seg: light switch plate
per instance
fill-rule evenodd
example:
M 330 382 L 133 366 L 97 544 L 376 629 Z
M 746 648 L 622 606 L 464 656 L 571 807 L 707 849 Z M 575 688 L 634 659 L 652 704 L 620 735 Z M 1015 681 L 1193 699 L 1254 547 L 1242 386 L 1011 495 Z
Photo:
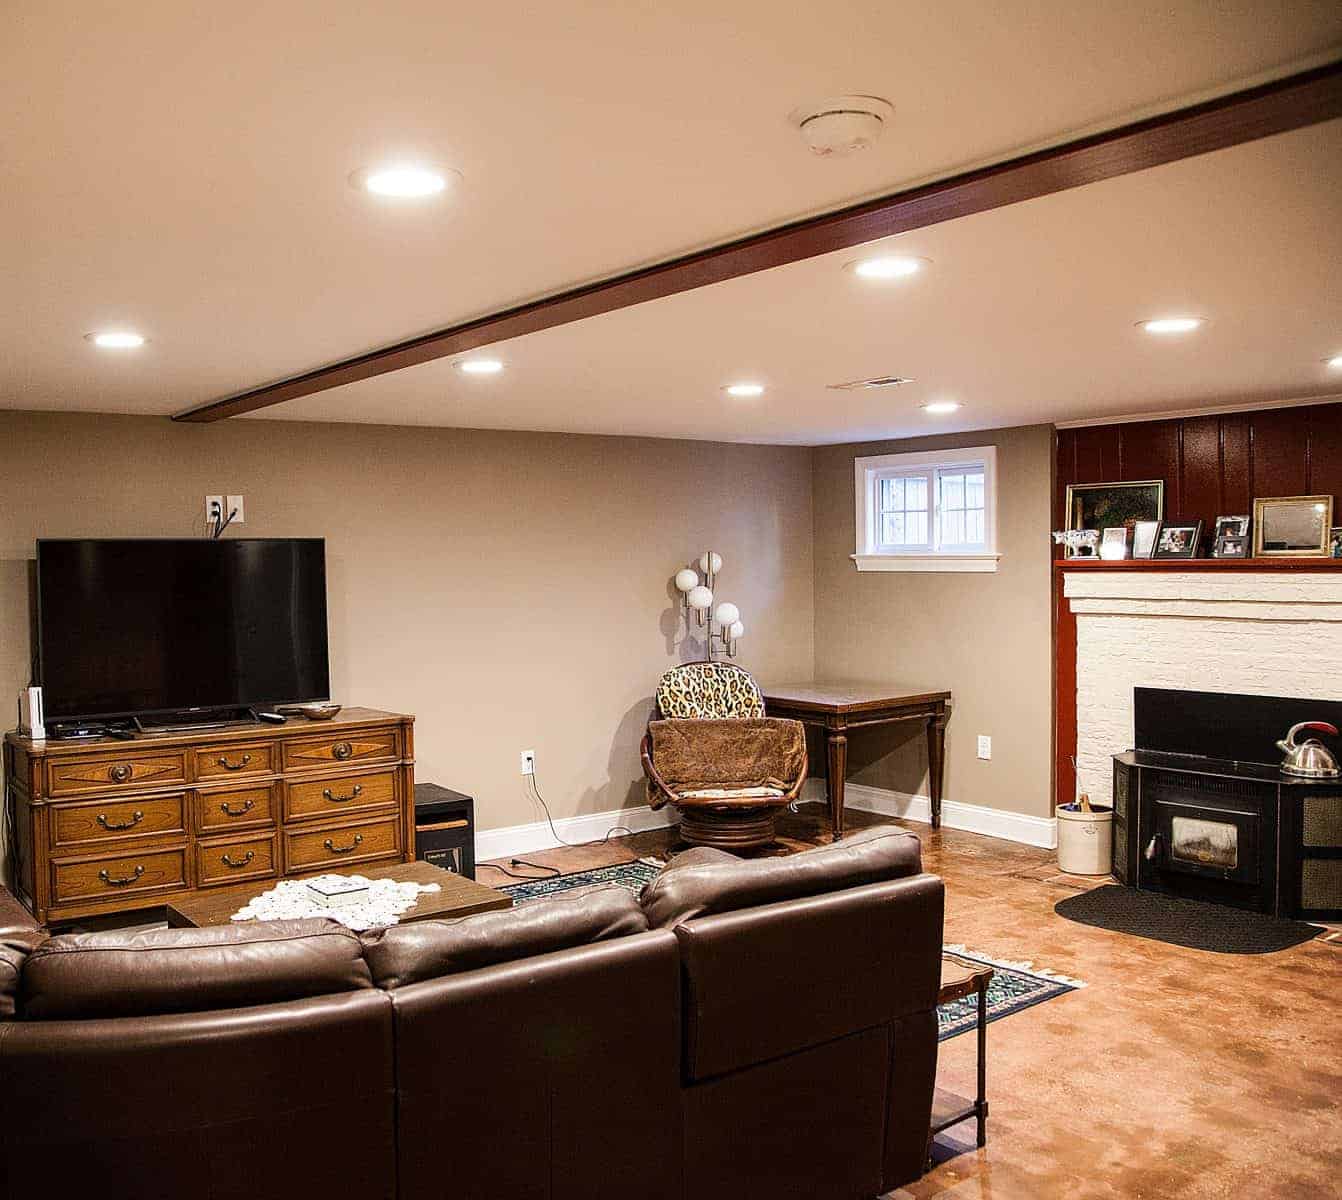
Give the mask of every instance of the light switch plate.
M 990 760 L 992 755 L 992 744 L 991 737 L 987 735 L 979 735 L 977 739 L 977 758 L 984 760 Z
M 243 495 L 228 495 L 225 512 L 225 520 L 232 513 L 236 511 L 236 515 L 232 519 L 233 524 L 241 525 L 245 522 L 244 499 Z

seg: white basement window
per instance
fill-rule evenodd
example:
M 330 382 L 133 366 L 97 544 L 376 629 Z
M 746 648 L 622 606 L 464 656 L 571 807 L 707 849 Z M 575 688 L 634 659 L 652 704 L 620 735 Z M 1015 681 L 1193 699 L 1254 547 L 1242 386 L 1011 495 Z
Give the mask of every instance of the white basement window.
M 996 446 L 865 457 L 855 459 L 856 551 L 852 557 L 859 571 L 937 571 L 995 572 L 999 556 L 996 544 Z

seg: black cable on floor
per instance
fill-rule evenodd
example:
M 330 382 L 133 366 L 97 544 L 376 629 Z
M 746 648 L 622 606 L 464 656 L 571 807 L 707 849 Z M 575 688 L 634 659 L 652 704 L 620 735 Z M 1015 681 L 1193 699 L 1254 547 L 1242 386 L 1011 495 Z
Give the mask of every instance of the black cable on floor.
M 632 836 L 634 831 L 624 826 L 613 826 L 603 838 L 581 843 L 568 842 L 559 835 L 556 828 L 547 804 L 540 792 L 534 773 L 528 776 L 535 799 L 539 802 L 545 814 L 551 832 L 556 841 L 567 847 L 574 848 L 608 844 L 611 838 L 617 834 Z

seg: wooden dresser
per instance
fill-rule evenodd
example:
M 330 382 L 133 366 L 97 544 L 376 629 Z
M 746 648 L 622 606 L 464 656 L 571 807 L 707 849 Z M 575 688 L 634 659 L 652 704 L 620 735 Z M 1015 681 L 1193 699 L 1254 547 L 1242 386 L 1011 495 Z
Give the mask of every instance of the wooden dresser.
M 4 743 L 5 781 L 16 859 L 13 872 L 20 898 L 43 923 L 157 906 L 196 890 L 414 859 L 413 717 L 355 708 L 320 723 L 294 716 L 284 725 L 256 724 L 204 731 L 147 734 L 128 741 L 35 742 L 10 732 Z

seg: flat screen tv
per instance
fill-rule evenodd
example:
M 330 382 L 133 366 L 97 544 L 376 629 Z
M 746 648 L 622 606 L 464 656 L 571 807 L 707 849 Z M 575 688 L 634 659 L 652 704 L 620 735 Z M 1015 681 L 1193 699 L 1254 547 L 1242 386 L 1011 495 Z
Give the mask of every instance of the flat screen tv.
M 329 688 L 324 539 L 209 539 L 185 540 L 40 540 L 37 545 L 37 681 L 43 688 L 48 722 L 236 709 L 327 699 Z

